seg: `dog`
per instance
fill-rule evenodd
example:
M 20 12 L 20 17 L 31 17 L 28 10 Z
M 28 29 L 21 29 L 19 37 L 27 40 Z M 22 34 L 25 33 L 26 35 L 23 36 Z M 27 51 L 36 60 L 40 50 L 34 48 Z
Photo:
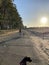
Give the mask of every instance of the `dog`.
M 26 65 L 26 62 L 32 62 L 31 58 L 29 57 L 24 57 L 22 61 L 21 60 L 20 65 Z

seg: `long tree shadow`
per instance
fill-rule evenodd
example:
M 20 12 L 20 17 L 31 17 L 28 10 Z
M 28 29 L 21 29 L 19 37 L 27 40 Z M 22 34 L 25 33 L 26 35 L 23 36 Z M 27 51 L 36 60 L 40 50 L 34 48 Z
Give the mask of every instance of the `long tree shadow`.
M 2 44 L 9 41 L 14 40 L 16 40 L 22 38 L 19 36 L 17 37 L 16 37 L 3 41 L 0 42 L 0 44 Z

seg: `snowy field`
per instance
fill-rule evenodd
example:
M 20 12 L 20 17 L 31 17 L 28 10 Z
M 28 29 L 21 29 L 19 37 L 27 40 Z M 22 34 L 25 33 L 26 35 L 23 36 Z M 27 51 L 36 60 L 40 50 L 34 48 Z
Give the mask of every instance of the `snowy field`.
M 32 60 L 32 61 L 30 64 L 28 61 L 27 65 L 49 65 L 49 31 L 45 29 L 43 30 L 43 28 L 41 29 L 35 28 L 37 29 L 32 29 L 22 30 L 21 36 L 18 32 L 14 32 L 11 34 L 12 33 L 9 34 L 0 36 L 0 65 L 21 65 L 19 64 L 22 59 L 26 56 L 30 57 Z M 43 31 L 41 31 L 42 29 Z
M 48 63 L 49 61 L 49 28 L 32 28 L 34 29 L 29 29 L 29 30 L 31 33 L 31 38 L 34 43 L 34 44 L 39 51 L 41 55 L 43 55 L 47 60 L 48 58 Z

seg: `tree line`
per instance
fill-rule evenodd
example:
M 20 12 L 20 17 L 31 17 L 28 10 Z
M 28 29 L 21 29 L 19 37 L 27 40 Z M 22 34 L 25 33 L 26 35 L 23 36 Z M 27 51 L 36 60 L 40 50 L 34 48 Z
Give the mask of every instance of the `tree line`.
M 23 28 L 23 23 L 22 19 L 19 14 L 17 10 L 15 3 L 14 5 L 13 2 L 15 0 L 0 0 L 0 29 L 14 29 L 19 28 L 17 29 L 22 28 Z

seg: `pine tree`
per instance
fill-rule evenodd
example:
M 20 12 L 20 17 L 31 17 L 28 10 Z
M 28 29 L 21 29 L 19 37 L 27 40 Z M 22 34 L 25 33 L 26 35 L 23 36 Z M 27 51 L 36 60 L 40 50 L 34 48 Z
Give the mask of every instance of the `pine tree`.
M 0 0 L 0 25 L 1 29 L 4 29 L 9 27 L 10 28 L 19 28 L 21 24 L 22 27 L 23 26 L 22 19 L 19 14 L 16 8 L 13 3 L 13 0 Z

